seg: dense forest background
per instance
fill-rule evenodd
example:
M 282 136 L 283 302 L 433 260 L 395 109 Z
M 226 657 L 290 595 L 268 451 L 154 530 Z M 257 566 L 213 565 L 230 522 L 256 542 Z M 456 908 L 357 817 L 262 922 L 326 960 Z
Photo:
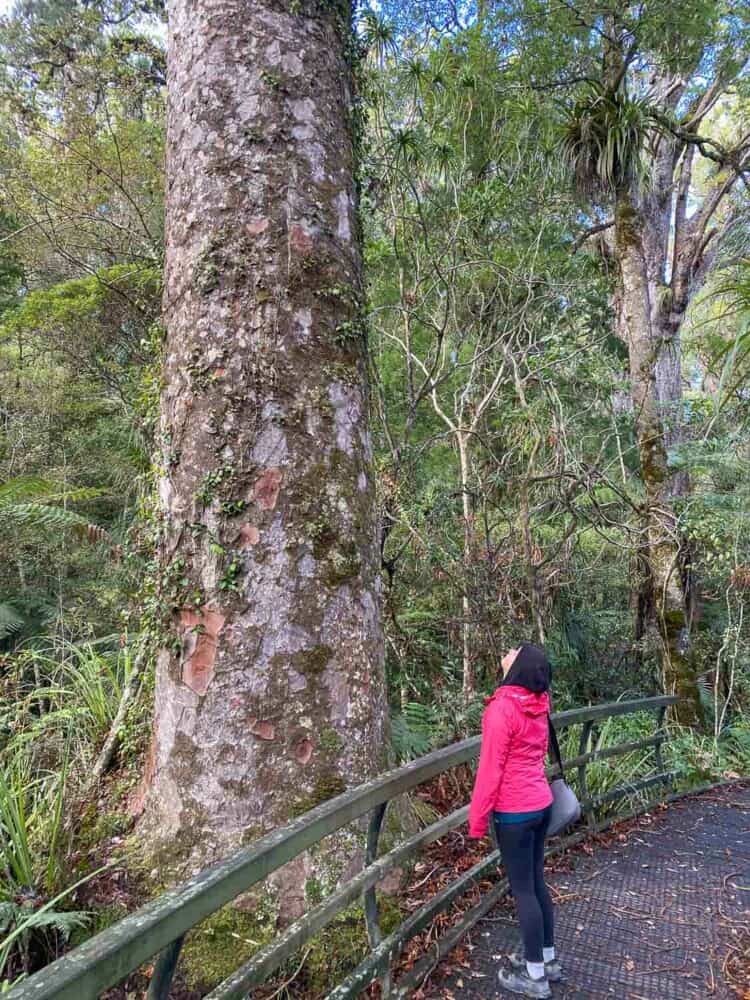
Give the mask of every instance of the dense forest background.
M 553 663 L 556 708 L 681 688 L 697 698 L 689 714 L 674 720 L 677 750 L 697 778 L 736 774 L 750 765 L 750 393 L 750 95 L 746 70 L 750 16 L 746 5 L 702 0 L 643 3 L 383 3 L 356 16 L 358 176 L 367 294 L 360 318 L 368 337 L 393 761 L 405 760 L 476 730 L 504 651 L 522 641 L 544 642 Z M 126 835 L 151 732 L 153 658 L 175 585 L 155 568 L 161 512 L 155 489 L 162 333 L 160 325 L 164 237 L 165 11 L 159 0 L 20 0 L 0 22 L 0 934 L 0 979 L 21 975 L 109 916 L 85 917 L 66 897 L 31 928 L 28 916 L 98 866 L 97 845 Z M 649 372 L 663 433 L 665 468 L 645 477 L 627 300 L 628 232 L 643 224 L 658 344 Z M 665 614 L 654 610 L 676 580 L 687 609 L 671 651 L 685 660 L 672 678 L 664 668 Z M 672 583 L 646 558 L 653 508 L 661 511 Z M 189 374 L 197 385 L 216 377 L 198 356 Z M 229 561 L 220 586 L 235 590 L 238 567 Z M 106 740 L 117 715 L 117 742 Z

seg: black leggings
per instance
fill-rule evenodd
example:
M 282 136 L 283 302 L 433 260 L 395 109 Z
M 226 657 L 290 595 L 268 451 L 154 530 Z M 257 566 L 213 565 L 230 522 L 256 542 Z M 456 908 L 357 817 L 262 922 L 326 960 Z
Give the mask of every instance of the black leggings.
M 554 929 L 552 901 L 544 880 L 544 843 L 550 819 L 549 807 L 541 817 L 519 823 L 500 823 L 497 813 L 493 816 L 495 833 L 505 869 L 516 904 L 526 960 L 533 963 L 541 963 L 543 959 L 542 948 L 554 947 Z

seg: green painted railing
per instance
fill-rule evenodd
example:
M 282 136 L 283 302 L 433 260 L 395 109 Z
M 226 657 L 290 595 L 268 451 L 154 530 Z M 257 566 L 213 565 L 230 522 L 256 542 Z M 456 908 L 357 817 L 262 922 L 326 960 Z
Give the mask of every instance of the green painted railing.
M 508 890 L 501 880 L 434 945 L 431 951 L 394 987 L 390 980 L 391 966 L 407 942 L 468 889 L 497 869 L 500 857 L 496 850 L 430 899 L 386 938 L 381 937 L 375 889 L 384 876 L 428 845 L 466 821 L 468 805 L 438 820 L 378 858 L 379 831 L 389 802 L 446 771 L 478 756 L 480 737 L 473 737 L 436 751 L 328 801 L 157 898 L 13 988 L 6 996 L 13 1000 L 88 1000 L 117 984 L 154 956 L 159 954 L 149 986 L 148 1000 L 167 999 L 184 937 L 190 929 L 328 835 L 369 813 L 365 863 L 362 871 L 286 929 L 208 995 L 213 1000 L 244 997 L 262 983 L 354 900 L 363 900 L 371 951 L 358 967 L 328 994 L 328 1000 L 352 998 L 377 978 L 381 980 L 383 996 L 407 997 L 436 963 Z M 678 700 L 674 697 L 664 696 L 567 711 L 553 716 L 558 729 L 581 725 L 578 754 L 564 763 L 575 770 L 584 810 L 584 828 L 557 842 L 552 840 L 553 853 L 610 824 L 617 812 L 602 820 L 601 807 L 656 785 L 670 786 L 676 774 L 664 770 L 661 748 L 667 737 L 663 725 L 667 708 Z M 593 762 L 653 746 L 655 773 L 634 783 L 621 785 L 597 797 L 589 794 L 585 769 Z M 600 749 L 591 749 L 595 729 L 608 718 L 644 712 L 656 712 L 656 730 L 649 738 Z

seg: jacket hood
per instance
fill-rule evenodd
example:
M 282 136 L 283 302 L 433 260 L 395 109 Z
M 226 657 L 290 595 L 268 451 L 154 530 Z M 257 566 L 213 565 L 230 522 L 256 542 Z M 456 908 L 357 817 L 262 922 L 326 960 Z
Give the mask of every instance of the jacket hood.
M 485 699 L 485 703 L 488 704 L 499 699 L 507 699 L 512 701 L 524 715 L 535 716 L 547 714 L 550 708 L 549 696 L 547 692 L 532 692 L 518 685 L 506 684 L 498 688 L 493 695 Z
M 545 652 L 540 648 L 529 643 L 521 645 L 512 665 L 501 686 L 516 686 L 524 688 L 533 693 L 541 693 L 549 689 L 551 680 L 551 666 Z

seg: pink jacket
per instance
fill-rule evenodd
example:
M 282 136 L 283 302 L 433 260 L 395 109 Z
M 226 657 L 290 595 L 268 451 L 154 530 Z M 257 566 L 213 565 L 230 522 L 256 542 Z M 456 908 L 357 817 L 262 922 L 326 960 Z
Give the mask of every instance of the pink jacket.
M 469 811 L 469 835 L 478 839 L 487 834 L 490 812 L 529 812 L 547 808 L 553 798 L 544 770 L 548 739 L 547 714 L 550 708 L 549 693 L 535 694 L 520 686 L 508 685 L 497 689 L 488 702 L 483 715 L 480 759 Z

